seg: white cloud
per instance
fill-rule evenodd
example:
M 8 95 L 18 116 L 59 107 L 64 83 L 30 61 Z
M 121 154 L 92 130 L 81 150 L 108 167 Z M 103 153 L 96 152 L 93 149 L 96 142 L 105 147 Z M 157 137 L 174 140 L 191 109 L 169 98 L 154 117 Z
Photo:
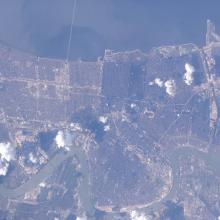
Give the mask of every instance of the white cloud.
M 176 93 L 176 85 L 175 81 L 171 79 L 164 82 L 165 81 L 163 81 L 159 78 L 155 78 L 154 81 L 150 82 L 149 85 L 155 85 L 155 83 L 158 87 L 162 88 L 165 87 L 166 91 L 166 93 L 170 96 L 174 97 Z
M 185 67 L 186 72 L 195 72 L 195 69 L 191 64 L 187 63 L 186 62 Z
M 147 220 L 148 219 L 145 215 L 144 213 L 139 213 L 136 211 L 131 211 L 130 214 L 130 219 L 133 220 Z
M 99 119 L 99 121 L 103 123 L 104 124 L 106 124 L 108 119 L 106 116 L 100 116 Z
M 55 141 L 58 148 L 62 148 L 66 146 L 65 145 L 64 132 L 62 131 L 58 131 L 58 132 L 55 138 Z
M 79 123 L 71 123 L 70 125 L 73 130 L 76 131 L 82 131 L 82 128 L 81 128 Z
M 158 87 L 162 88 L 164 86 L 164 82 L 159 78 L 155 78 L 153 81 L 149 82 L 150 87 L 151 86 L 156 84 Z
M 9 164 L 7 161 L 4 161 L 0 160 L 0 176 L 5 176 L 6 175 L 8 170 Z
M 5 176 L 7 173 L 9 165 L 9 163 L 11 160 L 15 160 L 15 148 L 8 142 L 6 143 L 0 143 L 0 175 Z
M 44 182 L 42 182 L 38 185 L 42 188 L 45 188 L 46 187 L 46 183 Z
M 33 155 L 32 151 L 29 155 L 29 160 L 34 164 L 38 163 L 37 162 L 37 158 Z
M 155 78 L 154 83 L 160 87 L 163 87 L 164 83 L 160 78 Z
M 104 127 L 104 131 L 109 131 L 110 129 L 110 125 L 105 125 Z
M 164 85 L 166 89 L 166 93 L 171 96 L 174 97 L 176 93 L 176 85 L 174 80 L 167 80 L 164 84 Z
M 184 81 L 187 85 L 191 85 L 192 84 L 194 79 L 193 74 L 192 72 L 186 72 L 184 75 Z
M 84 214 L 83 216 L 75 218 L 77 219 L 75 220 L 87 220 L 87 218 Z
M 136 104 L 135 103 L 131 103 L 130 107 L 132 108 L 132 109 L 136 107 Z
M 10 161 L 15 159 L 15 148 L 11 146 L 12 145 L 8 142 L 6 143 L 0 143 L 0 156 L 3 160 L 4 159 L 9 162 Z
M 104 116 L 101 116 L 100 115 L 99 120 L 103 125 L 104 123 L 104 131 L 109 131 L 110 129 L 110 125 L 107 124 L 108 120 L 108 117 Z
M 194 77 L 195 68 L 190 64 L 188 63 L 185 64 L 185 69 L 186 71 L 184 75 L 184 81 L 187 85 L 191 85 L 193 83 Z
M 58 132 L 55 138 L 55 142 L 58 148 L 63 148 L 68 151 L 70 150 L 69 146 L 70 147 L 72 143 L 72 138 L 73 138 L 71 134 L 67 131 L 63 132 L 65 131 L 58 131 Z

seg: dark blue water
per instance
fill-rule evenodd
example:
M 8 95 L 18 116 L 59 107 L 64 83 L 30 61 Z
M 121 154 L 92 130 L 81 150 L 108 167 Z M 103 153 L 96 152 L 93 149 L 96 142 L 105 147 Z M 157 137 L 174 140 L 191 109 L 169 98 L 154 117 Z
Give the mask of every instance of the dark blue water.
M 103 54 L 105 48 L 110 48 L 116 50 L 127 50 L 139 48 L 146 52 L 153 47 L 165 44 L 177 44 L 191 42 L 195 43 L 199 45 L 203 45 L 205 40 L 206 22 L 207 17 L 212 20 L 220 30 L 220 16 L 219 12 L 220 4 L 220 0 L 196 0 L 192 1 L 188 0 L 181 1 L 171 0 L 167 1 L 159 0 L 78 0 L 77 5 L 75 24 L 73 30 L 73 34 L 70 58 L 75 59 L 79 58 L 86 59 L 95 59 Z M 34 53 L 43 56 L 65 58 L 69 33 L 73 0 L 4 0 L 0 0 L 0 39 L 14 46 Z

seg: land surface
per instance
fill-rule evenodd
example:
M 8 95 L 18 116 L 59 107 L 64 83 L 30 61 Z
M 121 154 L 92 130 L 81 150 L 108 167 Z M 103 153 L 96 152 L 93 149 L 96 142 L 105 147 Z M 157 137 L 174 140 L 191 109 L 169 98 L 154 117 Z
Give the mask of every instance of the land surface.
M 155 48 L 146 54 L 138 50 L 127 52 L 114 52 L 106 49 L 104 57 L 95 62 L 76 61 L 72 62 L 37 57 L 0 45 L 0 94 L 1 142 L 10 142 L 17 150 L 16 160 L 11 162 L 8 174 L 0 178 L 0 216 L 5 219 L 71 219 L 84 215 L 91 219 L 128 219 L 131 212 L 135 210 L 145 214 L 147 219 L 217 219 L 220 214 L 220 163 L 219 159 L 220 147 L 219 113 L 220 101 L 219 97 L 220 87 L 220 37 L 216 34 L 214 26 L 209 20 L 207 24 L 206 46 L 199 48 L 195 45 L 189 44 Z M 63 132 L 71 139 L 65 148 L 58 148 L 54 140 L 59 130 Z M 194 78 L 186 77 L 187 65 L 191 67 Z M 34 162 L 30 158 L 30 152 L 38 159 Z

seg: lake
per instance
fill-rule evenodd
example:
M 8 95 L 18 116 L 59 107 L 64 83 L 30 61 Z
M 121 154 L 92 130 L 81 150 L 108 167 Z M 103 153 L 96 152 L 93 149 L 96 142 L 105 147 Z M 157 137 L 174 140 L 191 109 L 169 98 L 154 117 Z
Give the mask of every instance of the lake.
M 217 0 L 210 1 L 206 0 L 201 1 L 197 0 L 192 1 L 188 0 L 182 1 L 171 0 L 167 1 L 161 0 L 101 0 L 78 0 L 76 6 L 75 20 L 73 30 L 70 54 L 70 59 L 96 60 L 98 56 L 102 56 L 106 48 L 112 49 L 118 51 L 130 50 L 138 48 L 144 51 L 149 51 L 152 47 L 156 47 L 162 45 L 169 45 L 193 42 L 201 46 L 205 43 L 206 19 L 211 19 L 220 31 L 220 19 L 219 10 L 220 2 Z M 66 54 L 69 36 L 73 4 L 73 0 L 4 0 L 0 0 L 0 40 L 14 47 L 42 56 L 61 58 L 65 58 Z

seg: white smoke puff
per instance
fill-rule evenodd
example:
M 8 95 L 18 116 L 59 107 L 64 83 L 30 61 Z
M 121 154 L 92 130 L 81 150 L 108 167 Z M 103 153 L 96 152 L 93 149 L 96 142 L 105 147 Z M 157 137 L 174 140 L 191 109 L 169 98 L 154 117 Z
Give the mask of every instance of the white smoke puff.
M 160 87 L 163 87 L 164 83 L 160 78 L 155 78 L 154 83 Z
M 3 161 L 3 159 L 7 161 L 7 162 L 11 162 L 10 161 L 15 159 L 15 148 L 8 142 L 6 143 L 0 143 L 0 157 Z
M 107 122 L 108 118 L 104 116 L 100 116 L 99 118 L 100 119 L 98 120 L 104 124 L 108 123 Z
M 188 63 L 185 64 L 185 69 L 186 71 L 184 75 L 184 81 L 187 85 L 191 85 L 193 83 L 194 77 L 195 68 L 190 64 Z
M 164 84 L 164 85 L 166 89 L 166 93 L 171 96 L 174 97 L 176 93 L 176 85 L 174 80 L 167 80 Z
M 145 215 L 144 213 L 139 213 L 136 211 L 131 211 L 130 215 L 130 219 L 133 220 L 147 220 L 148 219 Z

